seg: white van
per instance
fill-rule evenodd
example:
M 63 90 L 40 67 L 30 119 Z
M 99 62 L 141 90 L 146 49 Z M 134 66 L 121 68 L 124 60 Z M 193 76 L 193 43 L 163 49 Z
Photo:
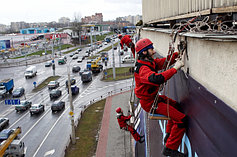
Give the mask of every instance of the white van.
M 127 55 L 122 58 L 122 63 L 128 62 L 133 63 L 135 62 L 135 59 L 129 55 Z
M 25 74 L 25 76 L 26 80 L 27 78 L 31 78 L 35 76 L 36 76 L 37 70 L 36 71 L 36 66 L 30 66 L 30 67 L 26 69 Z

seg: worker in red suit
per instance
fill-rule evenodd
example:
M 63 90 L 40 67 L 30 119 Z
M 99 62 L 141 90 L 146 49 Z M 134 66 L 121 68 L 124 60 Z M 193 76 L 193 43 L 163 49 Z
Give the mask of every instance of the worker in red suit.
M 121 49 L 123 49 L 123 46 L 124 44 L 131 49 L 132 52 L 135 59 L 135 46 L 131 39 L 131 36 L 129 35 L 121 36 L 123 35 L 119 34 L 118 37 L 121 41 L 120 40 Z
M 136 85 L 135 86 L 135 94 L 140 100 L 141 105 L 143 109 L 147 112 L 151 111 L 154 100 L 159 89 L 159 86 L 171 78 L 175 74 L 176 74 L 179 69 L 184 66 L 183 60 L 179 59 L 177 61 L 175 60 L 179 54 L 178 52 L 173 53 L 171 60 L 171 65 L 175 63 L 174 67 L 160 73 L 157 72 L 162 69 L 165 62 L 166 58 L 160 58 L 154 59 L 153 57 L 155 53 L 154 49 L 153 44 L 149 39 L 145 38 L 139 40 L 136 44 L 135 48 L 138 55 L 138 59 L 136 64 L 134 73 Z M 172 118 L 168 122 L 166 129 L 166 136 L 164 140 L 166 144 L 163 150 L 163 155 L 168 156 L 175 157 L 179 156 L 182 157 L 186 155 L 177 150 L 181 142 L 187 126 L 187 116 L 180 111 L 179 105 L 176 101 L 169 98 L 164 95 L 160 95 L 158 101 L 158 108 L 153 109 L 154 113 L 163 115 L 168 116 L 168 111 L 169 111 L 169 117 Z M 167 100 L 169 100 L 169 110 L 167 111 Z M 169 59 L 172 56 L 168 56 Z
M 124 116 L 123 113 L 122 109 L 119 106 L 116 110 L 117 114 L 117 119 L 121 130 L 122 129 L 123 129 L 130 132 L 136 141 L 141 142 L 139 143 L 143 143 L 144 141 L 144 136 L 140 136 L 135 129 L 131 126 L 127 124 L 127 121 L 129 121 L 131 117 L 131 115 L 127 116 Z

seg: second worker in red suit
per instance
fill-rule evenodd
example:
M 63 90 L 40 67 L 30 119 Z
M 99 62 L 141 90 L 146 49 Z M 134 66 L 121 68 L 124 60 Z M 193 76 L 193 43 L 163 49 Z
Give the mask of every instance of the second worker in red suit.
M 123 49 L 123 45 L 125 44 L 126 46 L 130 48 L 133 54 L 134 59 L 135 57 L 135 46 L 131 39 L 131 36 L 129 35 L 121 36 L 123 35 L 119 34 L 118 37 L 121 41 L 120 40 L 121 49 Z
M 141 105 L 144 110 L 149 113 L 151 111 L 154 100 L 159 89 L 159 86 L 171 78 L 184 64 L 182 60 L 175 61 L 179 54 L 177 52 L 173 54 L 171 60 L 171 64 L 175 63 L 174 67 L 160 73 L 157 72 L 162 69 L 165 62 L 166 58 L 158 58 L 154 59 L 153 57 L 156 52 L 154 50 L 153 43 L 149 39 L 145 38 L 139 40 L 136 44 L 135 48 L 138 55 L 138 59 L 135 67 L 135 71 L 134 75 L 136 84 L 135 87 L 135 94 L 140 100 Z M 186 129 L 187 123 L 187 116 L 181 112 L 181 110 L 179 107 L 179 103 L 169 98 L 164 95 L 159 95 L 158 102 L 158 108 L 154 109 L 154 113 L 168 116 L 169 111 L 169 117 L 172 118 L 168 122 L 166 129 L 166 136 L 164 140 L 165 144 L 163 151 L 163 155 L 167 156 L 176 157 L 184 157 L 185 155 L 177 150 L 181 142 Z M 169 110 L 167 110 L 167 100 L 169 100 Z M 172 56 L 168 56 L 169 59 Z
M 131 115 L 127 116 L 123 115 L 123 112 L 121 108 L 119 106 L 116 110 L 117 114 L 117 118 L 120 128 L 121 129 L 125 129 L 123 130 L 129 131 L 135 140 L 136 141 L 140 142 L 140 143 L 144 142 L 144 136 L 140 136 L 137 132 L 132 126 L 127 124 L 127 121 L 129 121 L 131 117 Z

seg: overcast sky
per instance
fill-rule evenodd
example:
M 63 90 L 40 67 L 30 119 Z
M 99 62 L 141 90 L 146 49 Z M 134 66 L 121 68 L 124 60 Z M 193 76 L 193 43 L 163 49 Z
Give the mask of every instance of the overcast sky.
M 10 22 L 17 22 L 24 21 L 28 23 L 33 22 L 49 22 L 54 21 L 58 22 L 59 17 L 68 17 L 72 20 L 75 16 L 75 14 L 82 17 L 94 15 L 96 13 L 102 13 L 104 21 L 113 20 L 117 17 L 121 17 L 131 15 L 142 15 L 142 0 L 36 0 L 3 0 L 0 4 L 1 4 L 0 15 L 0 24 L 10 25 Z

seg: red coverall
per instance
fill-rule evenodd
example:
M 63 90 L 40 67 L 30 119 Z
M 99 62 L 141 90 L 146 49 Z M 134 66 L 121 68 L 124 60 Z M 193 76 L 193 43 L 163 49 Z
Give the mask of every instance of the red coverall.
M 138 60 L 135 69 L 135 73 L 134 73 L 136 85 L 135 88 L 135 93 L 138 98 L 140 98 L 140 102 L 142 107 L 146 112 L 150 112 L 150 110 L 152 107 L 153 102 L 157 93 L 159 89 L 159 85 L 170 79 L 177 71 L 174 67 L 161 73 L 156 73 L 159 72 L 157 71 L 162 69 L 166 58 L 162 58 L 160 59 L 156 59 L 152 62 L 142 60 Z M 175 101 L 163 95 L 160 95 L 158 101 L 158 107 L 155 111 L 155 113 L 164 115 L 168 116 L 167 109 L 167 99 L 169 99 L 169 115 L 171 119 L 170 121 L 169 119 L 166 129 L 166 133 L 170 133 L 170 135 L 167 141 L 166 146 L 168 148 L 175 150 L 177 150 L 180 144 L 185 131 L 185 127 L 184 120 L 186 120 L 185 115 L 178 110 L 178 103 Z M 171 62 L 171 64 L 173 64 L 178 55 L 178 53 L 174 53 Z
M 135 46 L 131 39 L 130 40 L 131 36 L 130 35 L 126 35 L 121 38 L 121 43 L 120 41 L 121 45 L 121 49 L 123 49 L 123 45 L 126 44 L 131 50 L 133 54 L 133 55 L 135 59 Z
M 140 136 L 133 127 L 127 124 L 126 122 L 129 121 L 130 117 L 131 119 L 131 115 L 127 116 L 125 116 L 122 114 L 118 115 L 117 114 L 117 118 L 120 128 L 121 129 L 125 129 L 126 131 L 130 131 L 130 132 L 136 141 L 139 141 L 141 139 Z

